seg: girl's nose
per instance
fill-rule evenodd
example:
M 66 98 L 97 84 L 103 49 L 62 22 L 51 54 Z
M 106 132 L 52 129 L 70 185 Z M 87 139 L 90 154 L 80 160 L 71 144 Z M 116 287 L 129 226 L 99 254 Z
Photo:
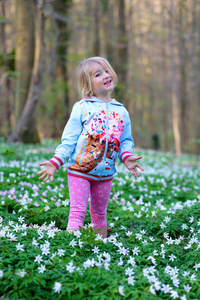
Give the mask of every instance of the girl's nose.
M 110 76 L 109 73 L 105 72 L 104 73 L 104 78 L 108 78 Z

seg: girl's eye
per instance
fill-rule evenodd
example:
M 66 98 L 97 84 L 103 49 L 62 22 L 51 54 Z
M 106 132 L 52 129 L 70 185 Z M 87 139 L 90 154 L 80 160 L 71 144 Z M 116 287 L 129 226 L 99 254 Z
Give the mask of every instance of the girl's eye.
M 100 73 L 98 73 L 94 76 L 96 77 L 100 76 Z

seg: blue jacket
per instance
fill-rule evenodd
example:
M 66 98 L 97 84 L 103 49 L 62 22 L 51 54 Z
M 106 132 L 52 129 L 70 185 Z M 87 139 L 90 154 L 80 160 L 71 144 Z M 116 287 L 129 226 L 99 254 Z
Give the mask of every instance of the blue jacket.
M 66 125 L 62 135 L 61 144 L 56 148 L 55 155 L 50 161 L 55 165 L 57 169 L 68 160 L 68 173 L 72 175 L 93 180 L 111 180 L 116 171 L 115 162 L 117 155 L 122 163 L 128 156 L 133 155 L 133 149 L 134 143 L 131 134 L 131 124 L 128 112 L 122 104 L 113 99 L 110 103 L 106 103 L 96 97 L 92 97 L 88 99 L 83 99 L 74 104 L 69 120 Z

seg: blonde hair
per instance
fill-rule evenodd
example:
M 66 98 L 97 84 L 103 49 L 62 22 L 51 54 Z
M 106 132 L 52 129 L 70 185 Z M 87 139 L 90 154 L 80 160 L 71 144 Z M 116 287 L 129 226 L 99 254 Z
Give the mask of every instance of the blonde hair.
M 99 63 L 103 68 L 109 72 L 112 77 L 114 81 L 114 87 L 117 83 L 118 79 L 116 74 L 109 62 L 105 59 L 101 57 L 93 57 L 82 60 L 76 70 L 77 80 L 78 90 L 80 94 L 83 98 L 89 98 L 93 96 L 93 93 L 91 81 L 91 73 L 90 69 L 93 63 Z

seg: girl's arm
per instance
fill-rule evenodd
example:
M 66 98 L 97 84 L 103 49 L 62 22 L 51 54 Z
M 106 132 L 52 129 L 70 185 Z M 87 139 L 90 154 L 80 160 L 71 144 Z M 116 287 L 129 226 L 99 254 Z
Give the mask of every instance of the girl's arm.
M 42 180 L 45 176 L 47 177 L 43 180 L 46 181 L 50 178 L 52 182 L 53 181 L 54 175 L 61 165 L 63 165 L 66 161 L 71 155 L 76 147 L 77 141 L 82 131 L 82 110 L 80 102 L 77 102 L 73 107 L 70 117 L 67 123 L 63 132 L 61 140 L 61 144 L 56 148 L 54 157 L 48 161 L 43 162 L 38 165 L 43 166 L 45 166 L 45 168 L 39 172 L 38 171 L 37 175 L 42 175 L 38 178 Z
M 42 175 L 38 178 L 41 179 L 43 179 L 46 175 L 46 178 L 42 181 L 46 182 L 50 177 L 51 182 L 52 182 L 54 178 L 54 174 L 56 173 L 57 169 L 50 161 L 46 161 L 44 162 L 39 164 L 40 166 L 44 166 L 45 164 L 45 168 L 37 173 L 36 175 Z
M 125 110 L 124 121 L 124 129 L 122 135 L 120 139 L 121 143 L 119 153 L 118 155 L 121 162 L 123 162 L 127 168 L 130 172 L 132 174 L 136 177 L 139 177 L 139 172 L 138 174 L 137 168 L 141 169 L 143 172 L 144 170 L 137 162 L 137 160 L 142 158 L 141 156 L 139 157 L 134 156 L 133 153 L 134 142 L 131 133 L 131 123 L 129 115 L 127 110 Z
M 126 167 L 130 172 L 132 174 L 136 177 L 139 177 L 140 176 L 137 169 L 138 167 L 141 171 L 145 171 L 144 170 L 137 162 L 137 160 L 138 160 L 142 158 L 142 156 L 138 157 L 134 156 L 130 156 L 125 159 L 124 163 Z
M 74 151 L 79 137 L 81 133 L 83 128 L 82 121 L 82 113 L 83 111 L 80 102 L 77 102 L 73 107 L 70 117 L 67 123 L 63 132 L 61 140 L 61 144 L 57 147 L 55 151 L 55 155 L 50 161 L 57 169 L 66 162 L 66 161 L 71 155 Z

